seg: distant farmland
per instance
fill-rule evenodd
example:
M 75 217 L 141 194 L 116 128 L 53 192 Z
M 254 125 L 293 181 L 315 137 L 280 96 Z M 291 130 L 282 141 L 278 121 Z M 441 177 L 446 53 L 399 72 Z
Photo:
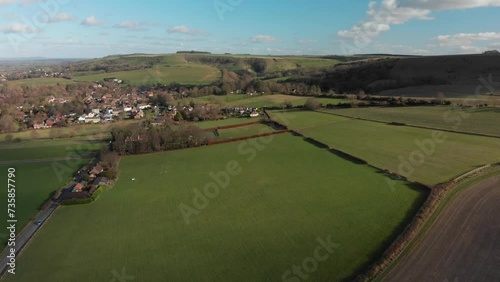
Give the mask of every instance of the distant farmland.
M 404 126 L 396 126 L 385 124 L 340 117 L 323 113 L 299 111 L 291 112 L 271 112 L 274 117 L 305 135 L 325 143 L 336 149 L 360 158 L 377 167 L 408 176 L 409 181 L 417 181 L 432 186 L 452 179 L 479 166 L 500 161 L 500 139 L 453 133 L 443 133 L 446 140 L 440 143 L 433 142 L 433 130 L 423 129 Z
M 65 85 L 75 83 L 75 82 L 69 79 L 47 77 L 49 78 L 37 78 L 25 79 L 9 81 L 11 83 L 17 84 L 23 86 L 53 85 L 62 84 L 60 85 Z
M 309 97 L 293 96 L 280 94 L 251 96 L 244 94 L 229 94 L 231 95 L 219 96 L 214 95 L 195 98 L 187 98 L 179 101 L 184 103 L 188 103 L 192 101 L 196 103 L 212 103 L 219 104 L 225 107 L 250 107 L 254 108 L 271 107 L 284 107 L 286 102 L 290 102 L 294 106 L 302 106 Z M 325 105 L 330 104 L 334 104 L 334 105 L 351 101 L 345 99 L 323 98 L 315 98 L 321 103 Z
M 92 205 L 61 207 L 44 226 L 19 258 L 16 276 L 8 276 L 5 281 L 40 281 L 63 282 L 79 279 L 87 281 L 108 281 L 113 279 L 113 269 L 119 273 L 124 270 L 138 281 L 280 281 L 285 277 L 297 278 L 292 272 L 292 265 L 302 265 L 314 252 L 321 240 L 331 242 L 328 255 L 309 274 L 309 281 L 337 281 L 350 277 L 376 258 L 404 227 L 426 196 L 426 192 L 405 182 L 395 181 L 392 191 L 386 177 L 372 168 L 347 161 L 289 134 L 282 134 L 270 139 L 258 139 L 200 148 L 139 156 L 124 157 L 120 163 L 120 177 L 114 188 L 106 192 Z M 193 206 L 194 188 L 203 189 L 209 183 L 215 183 L 208 173 L 226 171 L 229 163 L 239 171 L 229 178 L 228 188 L 222 188 L 200 207 L 196 215 L 191 215 L 187 225 L 179 209 L 181 203 Z M 260 147 L 253 146 L 251 142 L 259 142 Z
M 500 108 L 465 108 L 437 107 L 407 107 L 359 108 L 328 110 L 322 111 L 358 118 L 370 119 L 389 123 L 394 122 L 405 123 L 409 125 L 413 125 L 431 127 L 441 129 L 468 132 L 500 136 L 500 127 L 498 123 L 498 117 L 500 114 Z
M 102 81 L 106 78 L 115 78 L 123 80 L 125 84 L 135 85 L 156 84 L 154 83 L 168 84 L 172 83 L 189 84 L 197 85 L 202 84 L 208 84 L 218 79 L 220 75 L 220 71 L 216 68 L 210 66 L 198 64 L 178 64 L 174 65 L 164 65 L 149 69 L 134 70 L 130 71 L 113 72 L 97 74 L 75 76 L 74 81 Z

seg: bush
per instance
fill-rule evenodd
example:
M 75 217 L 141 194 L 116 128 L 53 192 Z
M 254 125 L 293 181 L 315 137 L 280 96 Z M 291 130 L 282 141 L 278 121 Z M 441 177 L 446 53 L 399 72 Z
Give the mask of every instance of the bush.
M 8 142 L 12 142 L 14 138 L 15 137 L 11 134 L 7 134 L 5 137 L 5 141 Z
M 108 179 L 116 180 L 118 176 L 118 170 L 115 168 L 110 168 L 102 173 L 102 176 L 105 177 L 110 178 Z
M 304 107 L 305 109 L 313 111 L 319 109 L 321 106 L 320 102 L 315 98 L 308 98 L 304 105 Z

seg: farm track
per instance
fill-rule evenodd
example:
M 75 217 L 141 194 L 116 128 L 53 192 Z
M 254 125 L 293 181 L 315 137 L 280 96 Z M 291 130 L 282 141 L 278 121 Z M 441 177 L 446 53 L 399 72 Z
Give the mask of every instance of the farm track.
M 440 281 L 499 281 L 500 277 L 500 218 L 496 215 L 500 214 L 500 176 L 495 176 L 480 183 L 460 193 L 441 214 L 431 228 L 414 249 L 387 275 L 383 281 Z

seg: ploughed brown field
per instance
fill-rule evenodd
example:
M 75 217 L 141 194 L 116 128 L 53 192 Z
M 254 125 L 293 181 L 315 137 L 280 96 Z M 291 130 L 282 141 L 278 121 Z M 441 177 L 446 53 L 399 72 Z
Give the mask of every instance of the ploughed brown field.
M 496 176 L 480 183 L 460 193 L 442 213 L 422 240 L 409 255 L 400 262 L 388 275 L 384 281 L 406 282 L 437 281 L 499 281 L 500 273 L 500 216 L 500 176 Z

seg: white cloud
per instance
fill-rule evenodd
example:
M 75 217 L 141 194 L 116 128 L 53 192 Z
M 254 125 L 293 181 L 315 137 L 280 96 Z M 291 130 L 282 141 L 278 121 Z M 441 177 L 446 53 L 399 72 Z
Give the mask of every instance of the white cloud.
M 60 13 L 56 15 L 55 16 L 50 18 L 47 22 L 50 23 L 55 23 L 59 22 L 70 21 L 74 20 L 74 19 L 70 14 L 66 13 Z
M 94 15 L 88 17 L 80 23 L 82 24 L 80 25 L 91 26 L 97 26 L 102 24 L 102 22 L 98 20 Z
M 355 42 L 368 43 L 382 32 L 390 30 L 392 25 L 396 25 L 403 24 L 414 19 L 423 20 L 427 20 L 431 19 L 431 13 L 436 10 L 447 10 L 464 9 L 493 6 L 500 6 L 500 0 L 408 0 L 382 0 L 379 4 L 376 2 L 370 2 L 367 13 L 368 17 L 364 20 L 348 30 L 339 31 L 337 35 L 341 37 L 352 38 Z
M 480 33 L 463 33 L 451 35 L 441 35 L 433 39 L 439 42 L 440 47 L 451 46 L 457 46 L 470 45 L 477 41 L 491 41 L 500 39 L 500 32 L 484 32 Z
M 488 48 L 481 46 L 477 46 L 475 45 L 482 42 L 487 43 L 491 41 L 496 41 L 500 39 L 500 32 L 482 32 L 480 33 L 462 33 L 450 35 L 441 35 L 432 39 L 437 41 L 440 47 L 450 47 L 454 48 L 458 51 L 464 53 L 481 53 L 488 50 Z M 495 42 L 488 45 L 495 48 Z
M 182 25 L 178 26 L 174 26 L 167 29 L 167 32 L 170 33 L 177 33 L 190 35 L 194 36 L 195 35 L 206 35 L 207 33 L 203 31 L 192 29 L 186 26 Z
M 256 43 L 269 43 L 277 41 L 277 39 L 271 36 L 267 35 L 257 35 L 251 38 L 251 42 Z
M 402 6 L 421 8 L 433 10 L 445 10 L 464 9 L 484 7 L 495 6 L 500 6 L 500 0 L 431 0 L 433 1 L 427 0 L 400 0 Z
M 142 26 L 142 24 L 138 22 L 130 21 L 124 21 L 126 22 L 121 22 L 121 23 L 114 26 L 115 28 L 119 28 L 132 29 L 137 28 Z
M 26 24 L 14 23 L 14 24 L 0 28 L 0 32 L 7 33 L 33 33 L 36 31 L 32 29 L 27 25 Z
M 471 46 L 467 45 L 465 46 L 459 46 L 458 48 L 461 53 L 465 53 L 472 54 L 482 53 L 488 50 L 489 49 L 485 47 Z

